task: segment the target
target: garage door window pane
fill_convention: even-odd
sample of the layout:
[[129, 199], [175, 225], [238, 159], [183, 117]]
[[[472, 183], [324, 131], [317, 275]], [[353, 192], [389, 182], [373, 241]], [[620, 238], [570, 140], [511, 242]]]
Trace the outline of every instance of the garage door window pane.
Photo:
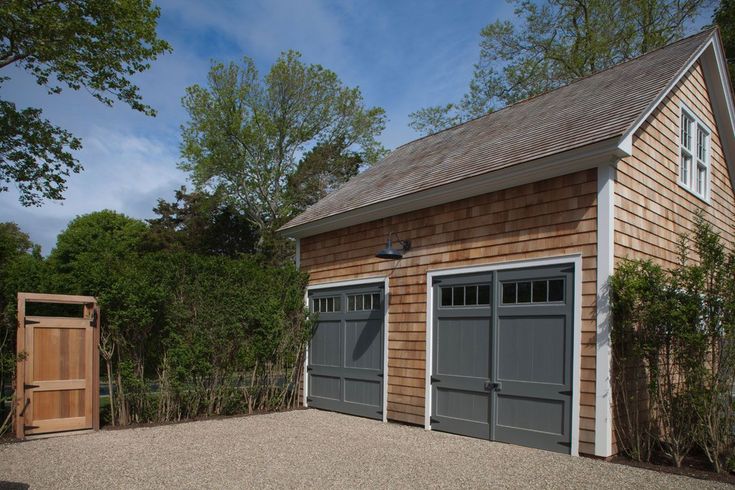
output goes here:
[[490, 285], [482, 285], [478, 287], [478, 305], [490, 305]]
[[502, 302], [506, 304], [514, 304], [516, 301], [516, 282], [510, 283], [504, 283], [502, 289], [503, 293]]
[[532, 299], [534, 303], [539, 302], [547, 302], [547, 280], [542, 280], [540, 281], [534, 281], [533, 284]]
[[467, 286], [465, 289], [465, 293], [466, 305], [470, 306], [477, 305], [477, 286]]
[[381, 310], [380, 294], [375, 292], [372, 296], [372, 309], [375, 310]]
[[441, 306], [446, 307], [452, 306], [452, 288], [450, 287], [444, 287], [442, 288], [441, 289]]
[[518, 282], [517, 285], [517, 303], [531, 303], [531, 282]]
[[464, 298], [464, 287], [455, 287], [453, 292], [453, 306], [464, 306], [465, 303]]
[[554, 280], [549, 280], [549, 287], [548, 298], [549, 302], [557, 302], [564, 301], [564, 279], [558, 279]]

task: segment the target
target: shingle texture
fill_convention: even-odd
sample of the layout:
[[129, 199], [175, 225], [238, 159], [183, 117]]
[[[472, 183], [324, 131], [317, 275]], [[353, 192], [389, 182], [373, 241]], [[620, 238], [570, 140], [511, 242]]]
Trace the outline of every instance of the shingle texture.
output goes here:
[[712, 31], [705, 31], [560, 88], [460, 125], [411, 142], [397, 148], [379, 162], [315, 204], [286, 224], [282, 231], [345, 212], [479, 175], [623, 135], [681, 71], [692, 57], [712, 35]]

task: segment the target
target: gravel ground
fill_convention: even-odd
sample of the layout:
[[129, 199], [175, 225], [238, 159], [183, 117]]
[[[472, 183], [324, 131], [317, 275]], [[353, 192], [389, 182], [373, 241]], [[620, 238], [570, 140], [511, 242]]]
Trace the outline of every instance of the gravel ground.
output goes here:
[[385, 424], [371, 420], [315, 410], [301, 411], [113, 431], [0, 445], [0, 488], [9, 487], [8, 482], [29, 484], [31, 488], [201, 488], [285, 487], [352, 488], [486, 487], [517, 488], [726, 488], [724, 484], [703, 481], [584, 458], [577, 458], [526, 448], [440, 433], [397, 424]]

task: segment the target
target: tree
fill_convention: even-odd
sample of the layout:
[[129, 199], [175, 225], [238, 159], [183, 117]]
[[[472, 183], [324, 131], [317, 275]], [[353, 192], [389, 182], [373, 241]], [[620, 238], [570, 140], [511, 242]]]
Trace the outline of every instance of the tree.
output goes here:
[[627, 0], [616, 2], [605, 0], [547, 0], [541, 3], [530, 0], [514, 0], [516, 16], [523, 20], [518, 24], [508, 21], [495, 21], [481, 30], [480, 53], [468, 91], [459, 102], [420, 109], [410, 115], [410, 126], [419, 133], [429, 134], [480, 116], [504, 106], [556, 88], [672, 42], [683, 35], [688, 21], [694, 18], [707, 2], [703, 0]]
[[140, 254], [147, 231], [146, 223], [109, 210], [104, 210], [77, 217], [71, 221], [65, 230], [58, 235], [56, 245], [49, 256], [48, 263], [54, 273], [54, 283], [51, 287], [61, 293], [68, 294], [81, 294], [98, 296], [108, 289], [111, 280], [116, 277], [127, 263]]
[[314, 145], [339, 145], [342, 149], [356, 152], [367, 165], [374, 162], [384, 151], [375, 138], [385, 127], [384, 109], [365, 106], [360, 89], [344, 86], [335, 73], [317, 65], [304, 65], [298, 52], [288, 51], [280, 56], [265, 77], [261, 79], [253, 61], [245, 57], [243, 65], [215, 63], [210, 69], [207, 88], [196, 85], [188, 88], [183, 103], [190, 120], [182, 127], [181, 168], [190, 172], [197, 189], [219, 192], [254, 224], [259, 234], [258, 248], [262, 251], [279, 248], [273, 232], [290, 217], [295, 209], [288, 193], [288, 179], [296, 170], [299, 155]]
[[288, 178], [288, 195], [294, 212], [301, 212], [321, 199], [357, 174], [364, 162], [362, 155], [356, 152], [348, 150], [343, 141], [337, 141], [332, 143], [320, 144], [308, 151], [299, 162], [297, 168]]
[[723, 43], [727, 58], [731, 80], [735, 80], [735, 0], [721, 0], [720, 4], [715, 10], [713, 17], [713, 23], [719, 27]]
[[233, 257], [243, 253], [252, 253], [257, 239], [253, 225], [230, 204], [224, 201], [219, 194], [212, 195], [201, 191], [187, 193], [183, 185], [175, 194], [175, 202], [167, 202], [160, 198], [154, 212], [160, 217], [148, 220], [150, 226], [149, 235], [149, 246], [154, 249], [186, 252], [204, 255], [223, 255]]
[[[158, 55], [171, 50], [170, 46], [155, 34], [160, 11], [148, 0], [10, 0], [0, 3], [0, 70], [14, 65], [28, 72], [38, 84], [47, 87], [49, 94], [59, 94], [64, 86], [74, 90], [84, 89], [103, 104], [110, 105], [117, 99], [136, 110], [152, 116], [156, 111], [143, 103], [138, 88], [130, 79], [132, 75], [147, 70]], [[20, 202], [24, 205], [38, 205], [45, 199], [62, 199], [68, 175], [81, 171], [81, 165], [71, 152], [81, 148], [81, 141], [69, 132], [43, 118], [41, 110], [36, 108], [18, 109], [12, 101], [0, 100], [0, 192], [9, 190], [7, 184], [15, 183], [20, 191]], [[0, 76], [0, 84], [7, 79]]]

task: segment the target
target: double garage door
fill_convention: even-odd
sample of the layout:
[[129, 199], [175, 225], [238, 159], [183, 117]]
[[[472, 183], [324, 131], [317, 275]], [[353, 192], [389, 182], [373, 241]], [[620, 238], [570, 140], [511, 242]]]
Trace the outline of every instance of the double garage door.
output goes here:
[[493, 273], [441, 277], [434, 282], [432, 400], [431, 429], [566, 453], [570, 453], [571, 431], [573, 307], [573, 266], [498, 271]]
[[[433, 285], [431, 384], [431, 428], [435, 430], [569, 453], [571, 448], [573, 307], [574, 269], [569, 265], [439, 277]], [[307, 401], [313, 407], [379, 419], [383, 419], [384, 373], [384, 292], [382, 284], [312, 291], [309, 296], [311, 309], [319, 315], [309, 349]]]
[[380, 284], [364, 286], [321, 290], [310, 293], [310, 309], [319, 316], [309, 348], [307, 372], [308, 376], [307, 401], [313, 407], [378, 419], [383, 419], [384, 315], [384, 287]]

